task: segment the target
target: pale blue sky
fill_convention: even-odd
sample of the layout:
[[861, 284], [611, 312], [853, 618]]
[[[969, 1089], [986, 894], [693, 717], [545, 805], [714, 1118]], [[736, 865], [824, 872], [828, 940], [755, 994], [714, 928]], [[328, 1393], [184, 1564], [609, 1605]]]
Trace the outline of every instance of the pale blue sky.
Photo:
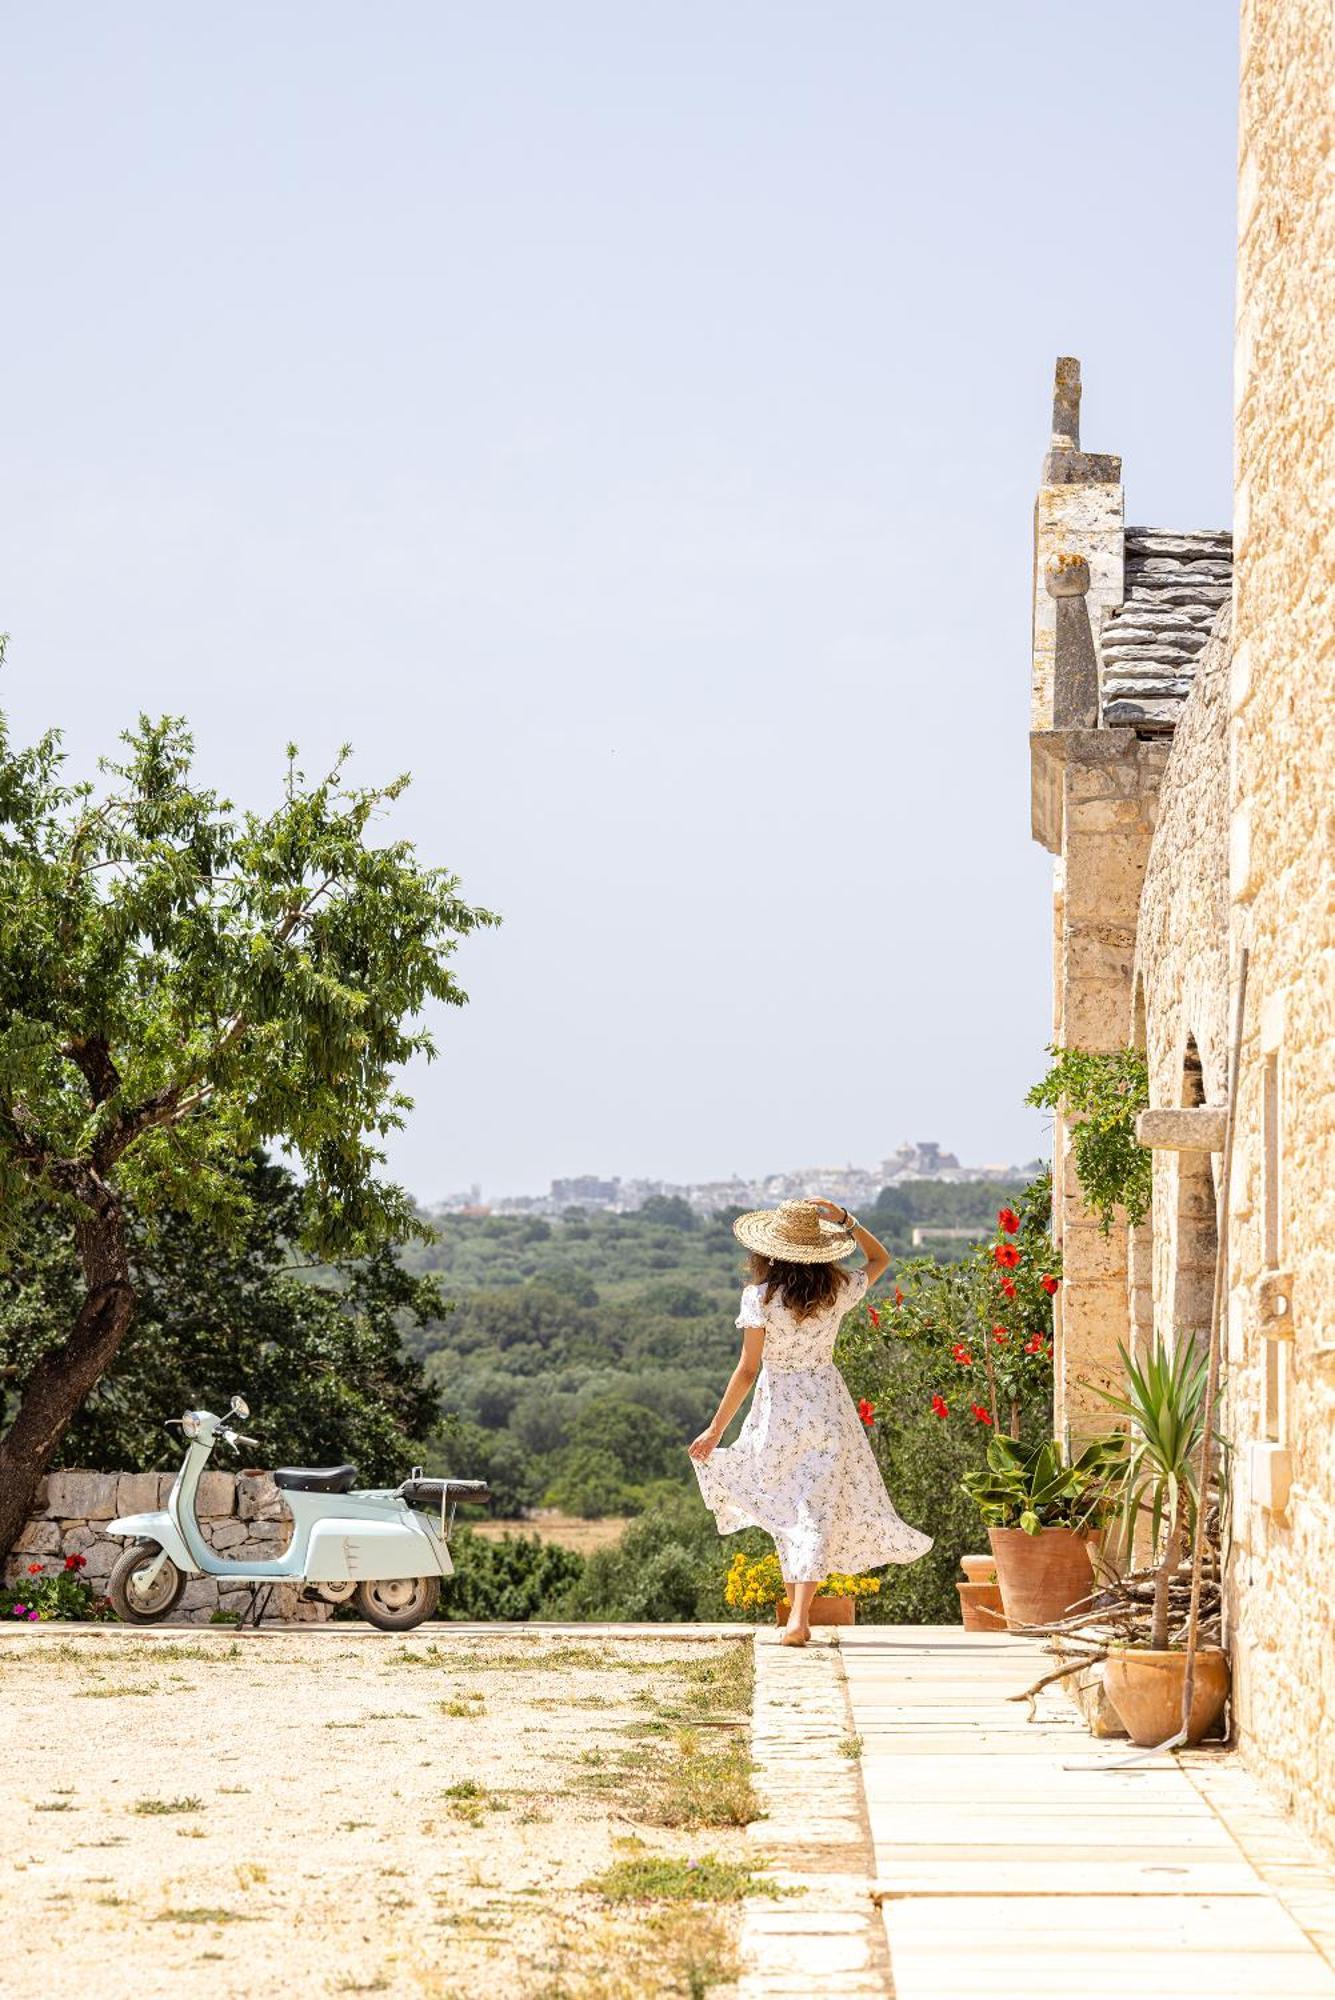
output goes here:
[[139, 709], [183, 711], [197, 730], [203, 773], [249, 803], [272, 798], [289, 736], [312, 768], [349, 737], [366, 778], [410, 767], [416, 781], [394, 824], [507, 919], [458, 960], [473, 1006], [447, 1018], [393, 1168], [427, 1199], [474, 1179], [500, 1193], [580, 1170], [681, 1178], [880, 1157], [904, 1136], [938, 1138], [972, 1160], [1028, 1156], [1043, 1128], [1021, 1105], [1049, 1032], [1049, 860], [1028, 841], [1027, 670], [1030, 514], [1056, 353], [1083, 358], [1086, 444], [1124, 453], [1131, 519], [1179, 528], [1229, 519], [1235, 32], [1228, 0], [939, 6], [860, 0], [823, 4], [357, 4], [5, 8], [0, 623], [13, 637], [1, 695], [24, 736], [57, 721], [81, 770]]

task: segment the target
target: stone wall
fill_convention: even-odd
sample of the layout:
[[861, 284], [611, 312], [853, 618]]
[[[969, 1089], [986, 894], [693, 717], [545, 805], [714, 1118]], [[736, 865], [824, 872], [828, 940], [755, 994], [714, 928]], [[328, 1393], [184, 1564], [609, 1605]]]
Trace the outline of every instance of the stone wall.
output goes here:
[[[1235, 403], [1235, 649], [1232, 681], [1230, 863], [1233, 971], [1244, 943], [1251, 954], [1230, 1232], [1229, 1317], [1230, 1422], [1239, 1450], [1231, 1594], [1236, 1706], [1244, 1752], [1268, 1784], [1320, 1836], [1335, 1846], [1335, 1230], [1335, 927], [1331, 912], [1335, 726], [1335, 183], [1331, 174], [1335, 63], [1329, 0], [1249, 0], [1242, 10]], [[1266, 1318], [1274, 1278], [1291, 1277], [1292, 1313], [1287, 1325]]]
[[[1162, 785], [1158, 821], [1142, 891], [1135, 957], [1135, 1004], [1132, 1032], [1148, 1058], [1150, 1106], [1169, 1109], [1189, 1103], [1196, 1086], [1200, 1101], [1221, 1106], [1226, 1099], [1228, 1052], [1228, 738], [1229, 624], [1225, 612], [1203, 654], [1177, 726]], [[1207, 1153], [1156, 1151], [1150, 1249], [1151, 1325], [1171, 1342], [1180, 1331], [1208, 1337], [1217, 1243], [1217, 1158]], [[1144, 1312], [1135, 1312], [1138, 1334], [1149, 1331]]]
[[[51, 1473], [39, 1488], [38, 1503], [7, 1565], [6, 1581], [18, 1581], [33, 1560], [84, 1554], [86, 1580], [102, 1588], [127, 1543], [106, 1534], [106, 1524], [117, 1516], [158, 1510], [165, 1505], [175, 1473], [106, 1473], [74, 1470]], [[197, 1491], [197, 1515], [209, 1546], [230, 1560], [271, 1560], [285, 1549], [292, 1531], [293, 1521], [268, 1473], [203, 1472]], [[200, 1578], [190, 1582], [170, 1623], [208, 1623], [217, 1610], [242, 1612], [249, 1603], [249, 1589]], [[329, 1615], [329, 1606], [301, 1602], [297, 1585], [278, 1585], [265, 1615], [269, 1617], [319, 1622]]]

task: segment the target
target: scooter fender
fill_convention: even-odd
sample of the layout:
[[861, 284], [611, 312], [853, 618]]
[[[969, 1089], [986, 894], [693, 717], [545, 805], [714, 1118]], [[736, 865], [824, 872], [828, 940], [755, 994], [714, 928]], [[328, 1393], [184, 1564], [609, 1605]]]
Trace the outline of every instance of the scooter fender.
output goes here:
[[156, 1542], [180, 1570], [196, 1573], [197, 1566], [184, 1541], [179, 1529], [168, 1512], [162, 1511], [119, 1517], [108, 1522], [104, 1531], [109, 1536]]
[[311, 1583], [446, 1576], [454, 1573], [447, 1549], [432, 1535], [411, 1525], [351, 1518], [320, 1520], [312, 1527], [304, 1573]]

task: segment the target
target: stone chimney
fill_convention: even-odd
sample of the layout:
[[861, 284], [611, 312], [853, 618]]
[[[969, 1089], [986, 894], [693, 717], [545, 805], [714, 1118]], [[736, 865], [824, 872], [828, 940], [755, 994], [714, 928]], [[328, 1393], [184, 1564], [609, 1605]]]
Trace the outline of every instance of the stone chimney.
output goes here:
[[[1034, 519], [1031, 729], [1037, 732], [1072, 726], [1070, 698], [1062, 699], [1063, 719], [1058, 718], [1055, 660], [1059, 620], [1082, 652], [1079, 624], [1087, 616], [1091, 651], [1106, 614], [1122, 603], [1124, 592], [1124, 499], [1119, 456], [1087, 453], [1080, 446], [1081, 377], [1079, 360], [1061, 356], [1055, 366], [1051, 435], [1043, 463]], [[1088, 583], [1084, 592], [1066, 587], [1084, 573], [1075, 566], [1080, 558], [1087, 567]], [[1098, 708], [1081, 716], [1081, 726], [1096, 727]]]

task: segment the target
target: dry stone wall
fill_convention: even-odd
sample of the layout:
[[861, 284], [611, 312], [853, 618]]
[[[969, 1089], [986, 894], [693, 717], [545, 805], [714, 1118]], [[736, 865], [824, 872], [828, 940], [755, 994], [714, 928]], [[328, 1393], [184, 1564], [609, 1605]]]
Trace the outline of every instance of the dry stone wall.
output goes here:
[[[96, 1587], [103, 1587], [127, 1543], [105, 1532], [113, 1517], [162, 1509], [175, 1479], [175, 1473], [108, 1473], [73, 1470], [51, 1473], [39, 1488], [38, 1503], [7, 1565], [6, 1581], [17, 1582], [32, 1561], [81, 1553], [85, 1559], [84, 1578]], [[209, 1546], [231, 1561], [270, 1560], [282, 1553], [290, 1538], [293, 1521], [268, 1473], [204, 1472], [197, 1491], [197, 1516]], [[191, 1580], [170, 1623], [207, 1624], [218, 1611], [242, 1613], [250, 1602], [248, 1588], [210, 1579]], [[329, 1606], [301, 1602], [298, 1585], [282, 1584], [275, 1591], [266, 1616], [319, 1623], [329, 1615]]]

